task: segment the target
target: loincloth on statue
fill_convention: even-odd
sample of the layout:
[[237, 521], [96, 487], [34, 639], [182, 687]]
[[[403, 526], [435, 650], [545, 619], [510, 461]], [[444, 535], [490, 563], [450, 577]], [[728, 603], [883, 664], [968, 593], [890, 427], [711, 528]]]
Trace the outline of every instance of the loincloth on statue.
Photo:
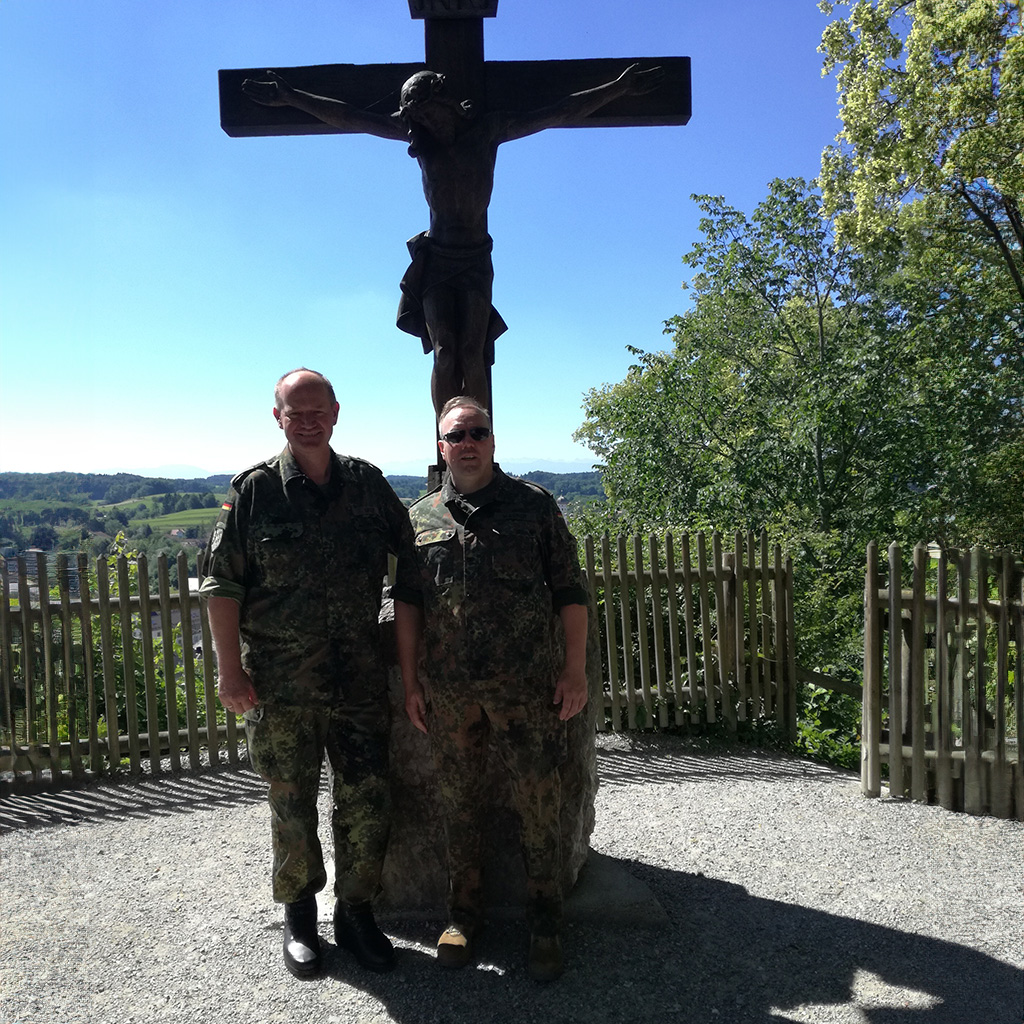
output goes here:
[[[402, 293], [396, 322], [399, 329], [420, 338], [425, 354], [433, 351], [423, 312], [423, 297], [432, 288], [442, 284], [451, 285], [467, 292], [476, 292], [490, 299], [493, 279], [493, 269], [491, 255], [493, 244], [489, 236], [484, 245], [471, 249], [457, 249], [435, 245], [426, 232], [421, 232], [407, 242], [412, 260], [400, 283]], [[485, 357], [488, 366], [494, 364], [494, 341], [507, 330], [507, 325], [492, 304], [485, 341]]]

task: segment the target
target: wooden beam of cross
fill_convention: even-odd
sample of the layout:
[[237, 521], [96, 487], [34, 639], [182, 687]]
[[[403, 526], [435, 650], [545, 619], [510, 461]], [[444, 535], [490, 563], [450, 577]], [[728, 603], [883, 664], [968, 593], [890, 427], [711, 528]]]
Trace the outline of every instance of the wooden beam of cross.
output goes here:
[[295, 135], [357, 132], [403, 141], [420, 164], [430, 216], [430, 229], [409, 241], [412, 262], [403, 279], [398, 327], [421, 338], [424, 350], [435, 354], [431, 389], [436, 412], [453, 394], [471, 394], [491, 410], [490, 370], [494, 340], [507, 328], [491, 304], [491, 240], [486, 228], [496, 151], [500, 144], [551, 127], [658, 126], [687, 124], [691, 113], [690, 62], [687, 57], [625, 58], [498, 62], [484, 60], [483, 18], [496, 16], [497, 0], [409, 0], [411, 16], [425, 21], [425, 63], [359, 65], [339, 64], [274, 69], [256, 68], [219, 71], [221, 125], [233, 137]]

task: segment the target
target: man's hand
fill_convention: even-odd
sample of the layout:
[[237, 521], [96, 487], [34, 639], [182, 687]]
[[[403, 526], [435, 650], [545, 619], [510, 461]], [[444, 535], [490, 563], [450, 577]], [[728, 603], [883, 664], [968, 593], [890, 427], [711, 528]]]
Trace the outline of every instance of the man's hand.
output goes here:
[[625, 95], [641, 95], [657, 89], [662, 83], [665, 77], [664, 69], [660, 67], [654, 67], [641, 71], [639, 64], [632, 64], [620, 75], [617, 81], [623, 86]]
[[412, 724], [426, 735], [428, 731], [425, 717], [426, 707], [425, 693], [421, 684], [416, 679], [415, 683], [405, 685], [405, 710]]
[[284, 79], [272, 71], [267, 70], [266, 74], [269, 80], [259, 80], [247, 79], [243, 80], [241, 87], [244, 93], [255, 102], [267, 106], [290, 106], [289, 96], [291, 92], [291, 88]]
[[554, 693], [553, 704], [561, 704], [559, 718], [565, 721], [576, 715], [586, 705], [588, 697], [588, 687], [585, 671], [581, 669], [576, 670], [566, 667], [558, 679]]
[[253, 708], [259, 703], [249, 675], [242, 667], [238, 666], [227, 670], [218, 670], [218, 695], [222, 704], [227, 711], [240, 715]]

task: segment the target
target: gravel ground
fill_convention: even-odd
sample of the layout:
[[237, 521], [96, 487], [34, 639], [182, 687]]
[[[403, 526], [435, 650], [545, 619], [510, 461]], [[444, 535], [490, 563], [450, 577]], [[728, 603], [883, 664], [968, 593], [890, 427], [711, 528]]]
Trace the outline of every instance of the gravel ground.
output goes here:
[[482, 935], [477, 968], [444, 972], [433, 963], [432, 947], [443, 920], [389, 920], [385, 926], [400, 948], [398, 968], [384, 977], [365, 972], [330, 943], [325, 943], [326, 974], [313, 982], [293, 979], [280, 962], [281, 914], [269, 901], [266, 813], [259, 781], [245, 770], [166, 778], [0, 800], [0, 1021], [4, 1024], [271, 1024], [441, 1024], [467, 1022], [611, 1022], [880, 1024], [1020, 1024], [1024, 1010], [1024, 906], [1021, 899], [1024, 825], [884, 799], [863, 800], [853, 774], [750, 749], [711, 747], [685, 738], [599, 737], [600, 787], [593, 847], [621, 878], [645, 884], [655, 913], [629, 925], [616, 913], [617, 893], [601, 892], [607, 916], [577, 915], [566, 930], [567, 971], [559, 982], [541, 987], [525, 972], [526, 925], [516, 917], [494, 919]]

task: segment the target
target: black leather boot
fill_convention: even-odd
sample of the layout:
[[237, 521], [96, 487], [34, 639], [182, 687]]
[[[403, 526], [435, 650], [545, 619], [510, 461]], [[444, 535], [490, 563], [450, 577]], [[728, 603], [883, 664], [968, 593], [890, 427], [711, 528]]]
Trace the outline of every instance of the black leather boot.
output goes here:
[[313, 977], [319, 972], [321, 964], [321, 948], [317, 928], [317, 905], [315, 896], [310, 896], [305, 899], [284, 904], [283, 953], [286, 967], [295, 976], [301, 978]]
[[334, 919], [335, 941], [339, 947], [347, 949], [364, 968], [380, 973], [391, 970], [395, 964], [395, 954], [391, 941], [376, 925], [370, 903], [348, 904], [338, 901], [335, 908]]

